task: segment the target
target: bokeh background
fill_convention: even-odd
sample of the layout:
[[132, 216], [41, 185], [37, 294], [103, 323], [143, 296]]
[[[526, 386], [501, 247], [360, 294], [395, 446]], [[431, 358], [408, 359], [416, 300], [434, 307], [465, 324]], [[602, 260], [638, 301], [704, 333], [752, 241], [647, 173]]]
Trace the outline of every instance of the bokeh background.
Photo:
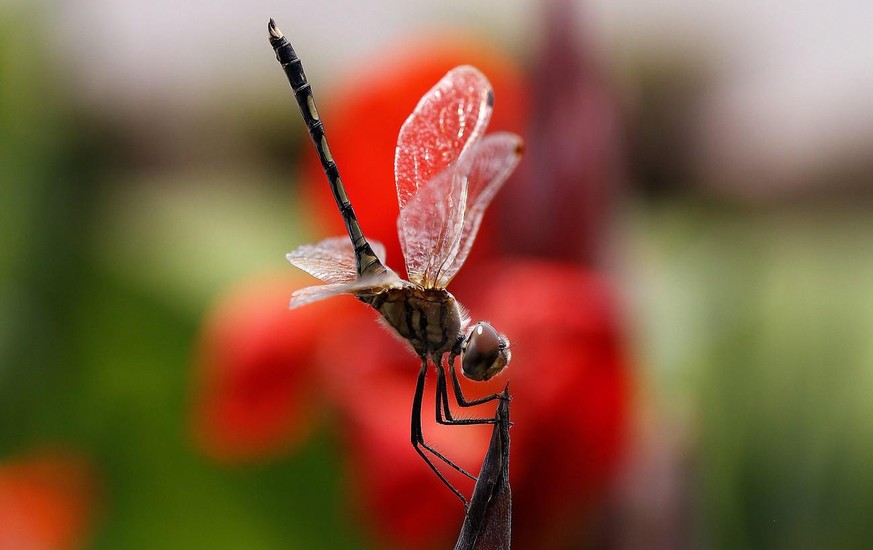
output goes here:
[[[870, 213], [873, 172], [873, 5], [868, 2], [647, 2], [611, 1], [229, 2], [78, 0], [43, 2], [0, 0], [0, 548], [445, 548], [459, 530], [462, 510], [408, 447], [408, 414], [417, 365], [351, 298], [288, 312], [289, 293], [313, 281], [284, 263], [283, 254], [296, 246], [341, 230], [284, 77], [266, 41], [266, 19], [274, 16], [305, 62], [346, 183], [366, 229], [389, 246], [388, 264], [402, 268], [396, 245], [391, 161], [397, 129], [416, 101], [453, 64], [474, 63], [492, 79], [497, 94], [493, 127], [523, 134], [527, 156], [487, 215], [484, 230], [453, 292], [478, 316], [497, 320], [514, 341], [515, 360], [503, 380], [512, 379], [514, 529], [518, 548], [868, 548], [873, 538], [873, 218]], [[439, 447], [475, 469], [489, 433], [451, 429]]]

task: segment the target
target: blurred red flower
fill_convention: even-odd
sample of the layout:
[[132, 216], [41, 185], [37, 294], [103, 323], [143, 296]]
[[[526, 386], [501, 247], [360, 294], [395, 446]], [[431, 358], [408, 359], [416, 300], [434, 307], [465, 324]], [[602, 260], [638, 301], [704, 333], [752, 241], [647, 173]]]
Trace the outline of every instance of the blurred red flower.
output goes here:
[[286, 275], [262, 277], [244, 283], [224, 296], [209, 315], [203, 328], [196, 361], [198, 366], [192, 426], [195, 442], [205, 454], [223, 461], [244, 461], [272, 456], [299, 443], [308, 434], [318, 401], [311, 361], [316, 336], [343, 305], [343, 301], [327, 301], [322, 306], [288, 311], [290, 289], [300, 285], [300, 278]]
[[0, 550], [57, 550], [79, 548], [84, 544], [95, 515], [96, 499], [96, 483], [91, 468], [83, 458], [65, 453], [46, 452], [0, 464]]
[[[289, 312], [285, 309], [290, 285], [287, 278], [265, 279], [229, 295], [211, 316], [203, 335], [196, 430], [202, 449], [220, 460], [249, 460], [268, 457], [299, 443], [308, 431], [319, 403], [329, 403], [340, 411], [355, 504], [385, 546], [443, 547], [455, 535], [464, 514], [457, 501], [410, 448], [409, 417], [419, 361], [404, 343], [378, 325], [375, 313], [349, 297], [336, 298]], [[513, 361], [505, 374], [486, 383], [462, 382], [469, 397], [498, 391], [511, 380], [513, 422], [511, 472], [514, 513], [514, 546], [518, 548], [561, 547], [572, 524], [578, 522], [603, 493], [620, 455], [625, 432], [629, 381], [622, 335], [610, 289], [597, 275], [571, 264], [517, 261], [482, 265], [466, 280], [475, 282], [455, 289], [460, 300], [512, 337]], [[467, 470], [478, 472], [490, 435], [489, 427], [439, 427], [434, 420], [433, 372], [425, 396], [423, 425], [428, 440]], [[443, 465], [442, 469], [454, 484], [469, 494], [473, 484]], [[462, 416], [491, 416], [493, 406], [463, 411]]]
[[[458, 297], [475, 312], [484, 312], [497, 328], [515, 337], [512, 363], [506, 373], [486, 383], [463, 382], [467, 396], [479, 396], [499, 391], [508, 380], [512, 396], [512, 452], [510, 474], [513, 493], [513, 546], [517, 548], [562, 547], [573, 524], [578, 524], [602, 494], [617, 464], [624, 441], [629, 381], [622, 334], [609, 287], [597, 276], [574, 265], [537, 262], [504, 262], [477, 269], [478, 285], [456, 289]], [[383, 543], [406, 547], [445, 547], [459, 527], [464, 513], [457, 501], [410, 448], [409, 417], [419, 360], [399, 341], [364, 315], [333, 320], [333, 329], [323, 343], [319, 368], [329, 373], [331, 399], [343, 411], [349, 447], [348, 455], [362, 514], [370, 518]], [[435, 424], [432, 376], [424, 405], [425, 435], [439, 450], [472, 472], [478, 471], [490, 436], [489, 427], [445, 427]], [[443, 465], [449, 479], [468, 494], [473, 484]], [[463, 416], [492, 416], [493, 404], [462, 411]]]
[[[569, 535], [577, 529], [603, 494], [620, 458], [626, 434], [629, 388], [629, 373], [625, 339], [612, 288], [595, 273], [571, 264], [526, 261], [497, 263], [476, 272], [480, 284], [470, 290], [470, 310], [486, 313], [489, 321], [514, 338], [512, 368], [504, 375], [511, 380], [513, 430], [510, 478], [513, 492], [513, 546], [517, 548], [566, 548]], [[464, 297], [464, 287], [457, 293]]]

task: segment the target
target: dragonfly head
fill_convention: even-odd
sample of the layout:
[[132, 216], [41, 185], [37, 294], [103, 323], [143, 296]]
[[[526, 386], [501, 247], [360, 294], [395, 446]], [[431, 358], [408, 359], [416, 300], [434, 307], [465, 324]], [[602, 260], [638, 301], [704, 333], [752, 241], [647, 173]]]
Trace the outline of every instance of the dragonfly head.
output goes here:
[[462, 347], [462, 371], [467, 378], [477, 381], [486, 381], [503, 370], [509, 362], [511, 357], [508, 338], [498, 333], [488, 322], [481, 321], [476, 323], [464, 341]]

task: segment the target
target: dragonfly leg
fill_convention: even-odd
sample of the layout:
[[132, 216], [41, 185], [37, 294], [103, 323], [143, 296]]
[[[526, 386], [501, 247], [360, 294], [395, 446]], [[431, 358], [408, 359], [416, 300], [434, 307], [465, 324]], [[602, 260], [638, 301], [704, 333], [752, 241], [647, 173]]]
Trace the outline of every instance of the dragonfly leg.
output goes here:
[[[413, 421], [418, 420], [418, 443], [423, 448], [455, 470], [469, 478], [475, 481], [477, 478], [456, 464], [430, 445], [425, 442], [420, 422], [420, 412], [421, 396], [417, 395], [418, 408], [417, 413], [414, 405], [414, 416]], [[419, 377], [421, 382], [422, 392], [423, 393], [424, 379], [420, 373]], [[424, 359], [422, 370], [426, 373], [426, 359]], [[447, 404], [447, 394], [445, 391], [445, 398]], [[445, 387], [445, 381], [443, 378], [443, 387]], [[436, 401], [440, 400], [439, 394]], [[436, 409], [439, 411], [439, 404]]]
[[[446, 374], [440, 360], [434, 357], [434, 361], [437, 369], [437, 390], [436, 419], [438, 423], [446, 425], [472, 425], [493, 424], [498, 423], [498, 418], [476, 418], [454, 419], [451, 412], [449, 404]], [[470, 402], [463, 400], [463, 396], [460, 391], [456, 376], [453, 381], [455, 389], [455, 394], [459, 404], [462, 406], [471, 406], [477, 404], [484, 403], [491, 400], [496, 396], [489, 396], [481, 400]], [[452, 373], [455, 374], [453, 369]]]
[[449, 421], [453, 421], [453, 419], [448, 401], [448, 394], [445, 377], [439, 375], [439, 369], [438, 371], [436, 397], [436, 419], [438, 423], [445, 424], [445, 419]]
[[413, 405], [411, 424], [411, 441], [415, 450], [438, 477], [462, 502], [466, 510], [468, 503], [466, 498], [448, 481], [422, 449], [426, 450], [450, 466], [471, 479], [476, 480], [476, 477], [471, 475], [465, 470], [452, 462], [425, 442], [421, 425], [421, 404], [422, 400], [427, 367], [427, 359], [424, 357], [418, 378]]
[[418, 383], [415, 389], [415, 399], [412, 405], [412, 442], [418, 450], [419, 445], [431, 454], [444, 462], [451, 467], [474, 481], [477, 479], [474, 475], [457, 465], [440, 452], [427, 443], [424, 439], [424, 433], [421, 428], [421, 400], [424, 394], [424, 382], [427, 371], [427, 358], [422, 360], [421, 370], [418, 374]]
[[463, 407], [468, 407], [477, 405], [499, 399], [509, 399], [504, 393], [496, 393], [480, 398], [468, 401], [464, 396], [462, 391], [454, 364], [456, 356], [452, 354], [449, 359], [448, 364], [451, 374], [454, 393], [458, 404]]

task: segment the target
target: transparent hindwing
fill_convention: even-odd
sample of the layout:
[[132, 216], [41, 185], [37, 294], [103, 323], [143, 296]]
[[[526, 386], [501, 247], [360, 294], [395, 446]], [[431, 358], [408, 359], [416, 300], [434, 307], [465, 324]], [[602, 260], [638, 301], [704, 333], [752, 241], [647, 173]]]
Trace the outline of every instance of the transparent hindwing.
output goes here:
[[[293, 292], [290, 307], [295, 308], [323, 299], [342, 294], [366, 295], [378, 292], [401, 283], [401, 279], [391, 270], [373, 277], [358, 278], [353, 247], [347, 237], [331, 237], [314, 244], [302, 245], [285, 256], [290, 263], [328, 284], [306, 287]], [[385, 246], [376, 241], [369, 242], [377, 257], [384, 262], [385, 254]]]

